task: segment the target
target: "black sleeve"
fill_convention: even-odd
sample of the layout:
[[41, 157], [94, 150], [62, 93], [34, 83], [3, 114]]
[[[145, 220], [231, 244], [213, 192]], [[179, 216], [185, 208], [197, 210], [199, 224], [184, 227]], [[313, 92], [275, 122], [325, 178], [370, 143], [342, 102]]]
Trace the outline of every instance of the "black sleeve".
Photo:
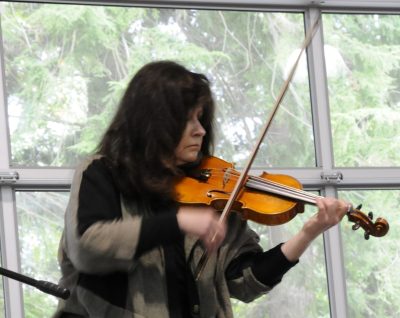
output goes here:
[[244, 269], [250, 267], [256, 279], [265, 285], [272, 287], [279, 283], [286, 272], [300, 261], [291, 262], [287, 260], [281, 249], [281, 243], [275, 247], [267, 251], [258, 253], [248, 253], [240, 256], [231, 262], [225, 273], [227, 279], [235, 279], [241, 276]]
[[176, 213], [176, 209], [171, 209], [158, 214], [154, 216], [144, 217], [142, 220], [141, 231], [135, 257], [139, 257], [141, 255], [145, 252], [157, 246], [162, 245], [167, 245], [176, 242], [183, 237], [178, 225]]
[[78, 214], [78, 233], [81, 235], [93, 224], [99, 221], [104, 221], [116, 219], [120, 219], [122, 216], [119, 193], [113, 179], [111, 172], [104, 163], [102, 159], [96, 159], [91, 163], [83, 173], [79, 191]]

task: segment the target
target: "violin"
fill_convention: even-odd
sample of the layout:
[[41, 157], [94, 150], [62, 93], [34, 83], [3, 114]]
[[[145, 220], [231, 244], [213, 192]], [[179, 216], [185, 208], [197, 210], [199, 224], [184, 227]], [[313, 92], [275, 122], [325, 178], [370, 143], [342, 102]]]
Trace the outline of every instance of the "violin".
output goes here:
[[[320, 196], [304, 191], [300, 182], [291, 176], [279, 174], [269, 174], [265, 172], [258, 177], [247, 175], [245, 182], [232, 206], [232, 210], [241, 214], [242, 218], [266, 225], [280, 225], [288, 222], [298, 214], [304, 212], [304, 204], [316, 205], [316, 201]], [[232, 164], [218, 158], [210, 156], [203, 159], [201, 164], [187, 175], [176, 182], [175, 189], [178, 201], [182, 204], [209, 205], [218, 210], [222, 210], [230, 196], [240, 174]], [[378, 217], [374, 223], [371, 211], [368, 215], [359, 210], [361, 206], [354, 209], [350, 206], [347, 212], [348, 221], [355, 223], [351, 229], [356, 230], [360, 227], [364, 229], [364, 236], [367, 240], [371, 235], [377, 237], [385, 236], [389, 229], [389, 224], [385, 219]]]

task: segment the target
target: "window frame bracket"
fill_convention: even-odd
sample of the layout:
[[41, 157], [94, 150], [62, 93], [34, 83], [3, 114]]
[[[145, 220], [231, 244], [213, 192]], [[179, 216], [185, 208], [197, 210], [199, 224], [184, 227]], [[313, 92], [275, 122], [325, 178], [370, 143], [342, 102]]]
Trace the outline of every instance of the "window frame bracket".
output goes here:
[[16, 183], [19, 179], [19, 175], [18, 172], [14, 171], [12, 172], [0, 172], [0, 184], [12, 184]]
[[322, 171], [320, 175], [321, 179], [326, 183], [333, 184], [339, 184], [342, 180], [343, 182], [343, 173], [339, 171]]

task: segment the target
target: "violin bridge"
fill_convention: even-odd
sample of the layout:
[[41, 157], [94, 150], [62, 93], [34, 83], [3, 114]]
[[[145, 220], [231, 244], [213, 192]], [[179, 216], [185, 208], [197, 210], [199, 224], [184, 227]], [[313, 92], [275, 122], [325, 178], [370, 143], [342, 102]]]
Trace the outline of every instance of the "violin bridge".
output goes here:
[[225, 186], [229, 181], [230, 171], [231, 169], [229, 168], [225, 170], [223, 181], [223, 187], [225, 187]]

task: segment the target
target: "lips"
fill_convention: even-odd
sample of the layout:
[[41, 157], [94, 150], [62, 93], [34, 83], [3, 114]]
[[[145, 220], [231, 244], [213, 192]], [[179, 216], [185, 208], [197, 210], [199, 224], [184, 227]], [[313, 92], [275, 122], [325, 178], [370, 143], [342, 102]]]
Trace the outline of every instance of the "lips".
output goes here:
[[201, 146], [196, 144], [195, 145], [191, 145], [186, 148], [188, 148], [200, 150]]

